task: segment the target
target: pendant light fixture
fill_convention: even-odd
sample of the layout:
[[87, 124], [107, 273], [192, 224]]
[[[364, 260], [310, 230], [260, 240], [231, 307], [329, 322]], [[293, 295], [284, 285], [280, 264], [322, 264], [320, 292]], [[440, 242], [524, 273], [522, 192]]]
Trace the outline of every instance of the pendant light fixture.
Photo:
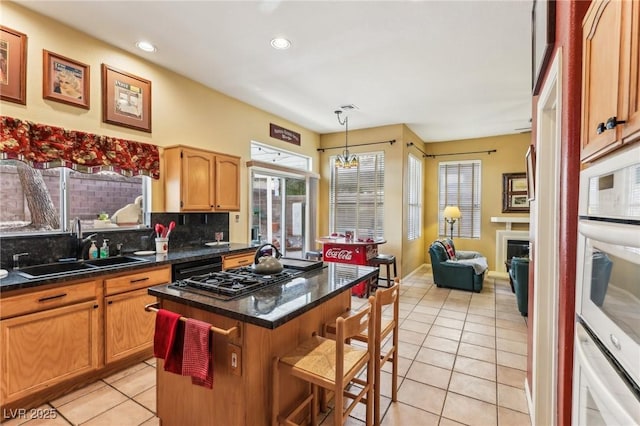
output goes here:
[[342, 154], [340, 154], [336, 157], [335, 164], [335, 168], [353, 168], [358, 166], [358, 157], [354, 154], [349, 154], [348, 143], [348, 117], [345, 113], [344, 120], [341, 119], [341, 115], [343, 112], [343, 110], [336, 110], [335, 113], [337, 117], [339, 124], [345, 126], [345, 147]]

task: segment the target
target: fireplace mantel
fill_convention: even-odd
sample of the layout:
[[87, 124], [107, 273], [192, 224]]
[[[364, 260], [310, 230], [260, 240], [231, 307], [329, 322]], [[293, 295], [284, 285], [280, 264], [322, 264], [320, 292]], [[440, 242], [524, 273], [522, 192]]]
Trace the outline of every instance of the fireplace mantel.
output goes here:
[[527, 217], [517, 216], [519, 217], [513, 216], [501, 216], [497, 217], [491, 217], [491, 222], [496, 223], [506, 223], [506, 230], [512, 230], [512, 223], [529, 223], [531, 218]]

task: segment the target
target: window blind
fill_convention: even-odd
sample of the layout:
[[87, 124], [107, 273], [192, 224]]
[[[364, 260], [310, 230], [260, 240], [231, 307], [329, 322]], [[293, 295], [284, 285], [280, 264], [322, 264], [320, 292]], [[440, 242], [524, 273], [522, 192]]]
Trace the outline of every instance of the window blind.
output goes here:
[[422, 162], [412, 154], [409, 154], [408, 161], [408, 197], [407, 228], [407, 236], [408, 240], [413, 240], [417, 239], [421, 236], [422, 222], [422, 172]]
[[[384, 236], [384, 152], [378, 152], [370, 153], [358, 154], [359, 166], [350, 168], [338, 168], [332, 167], [329, 200], [330, 216], [330, 232], [341, 233], [353, 230], [358, 238], [375, 238]], [[336, 162], [333, 155], [329, 160], [332, 165]]]
[[439, 163], [439, 232], [440, 236], [450, 236], [450, 226], [445, 220], [443, 213], [444, 209], [447, 205], [456, 206], [460, 209], [461, 217], [454, 223], [453, 236], [460, 238], [480, 238], [481, 209], [481, 164], [480, 160], [457, 162], [445, 162]]

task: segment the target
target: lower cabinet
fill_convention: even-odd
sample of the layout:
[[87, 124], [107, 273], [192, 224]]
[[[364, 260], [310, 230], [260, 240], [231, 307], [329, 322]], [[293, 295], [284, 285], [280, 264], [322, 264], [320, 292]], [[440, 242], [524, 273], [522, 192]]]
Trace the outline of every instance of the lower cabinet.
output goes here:
[[99, 320], [100, 310], [96, 299], [16, 317], [0, 321], [0, 331], [2, 335], [1, 350], [1, 392], [3, 404], [19, 399], [46, 388], [99, 368]]
[[111, 273], [95, 280], [46, 285], [29, 290], [18, 290], [2, 294], [0, 298], [0, 406], [5, 407], [15, 403], [22, 408], [28, 408], [61, 395], [70, 388], [107, 375], [131, 362], [137, 362], [152, 355], [155, 315], [144, 310], [145, 305], [156, 302], [156, 298], [148, 295], [146, 290], [151, 286], [169, 283], [171, 279], [171, 266], [156, 267], [120, 273]]
[[156, 302], [156, 298], [147, 294], [147, 288], [106, 297], [105, 302], [105, 363], [109, 363], [123, 359], [152, 347], [155, 324], [155, 316], [144, 310], [145, 305]]
[[109, 364], [152, 349], [155, 324], [155, 315], [144, 310], [145, 305], [156, 302], [156, 298], [147, 294], [148, 287], [171, 282], [171, 270], [169, 266], [149, 269], [107, 277], [104, 281], [105, 299], [105, 364]]

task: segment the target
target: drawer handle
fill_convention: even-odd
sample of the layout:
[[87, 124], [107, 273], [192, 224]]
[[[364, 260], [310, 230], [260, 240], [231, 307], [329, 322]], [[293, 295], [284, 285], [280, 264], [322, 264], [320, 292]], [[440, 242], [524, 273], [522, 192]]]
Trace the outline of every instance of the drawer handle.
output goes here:
[[130, 280], [130, 284], [132, 284], [149, 280], [149, 277], [145, 277], [143, 278], [142, 278]]
[[46, 302], [52, 300], [59, 299], [64, 297], [67, 296], [67, 293], [63, 293], [57, 295], [45, 297], [38, 299], [38, 302], [43, 303], [41, 302]]
[[240, 264], [247, 263], [251, 260], [247, 259], [243, 259], [245, 260], [240, 260], [236, 263]]

